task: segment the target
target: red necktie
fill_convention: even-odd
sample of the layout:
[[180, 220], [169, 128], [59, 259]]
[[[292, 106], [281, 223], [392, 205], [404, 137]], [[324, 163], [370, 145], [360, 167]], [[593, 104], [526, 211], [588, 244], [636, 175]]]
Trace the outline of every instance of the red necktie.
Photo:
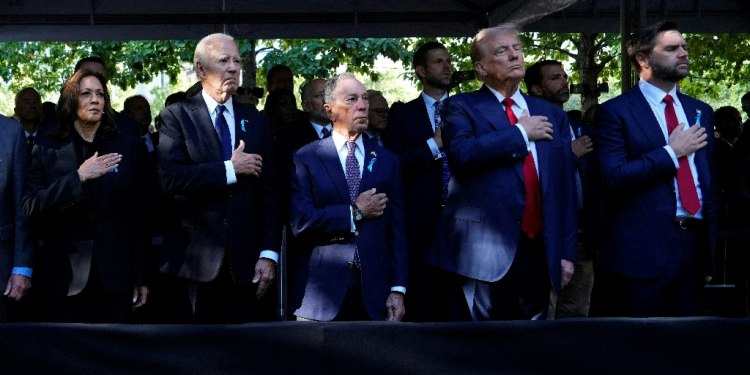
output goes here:
[[[678, 159], [679, 167], [677, 171], [677, 182], [680, 195], [680, 199], [683, 207], [686, 211], [693, 215], [697, 213], [701, 206], [697, 191], [687, 157], [682, 157]], [[675, 110], [673, 104], [674, 100], [672, 96], [668, 94], [663, 100], [666, 104], [665, 111], [665, 116], [669, 135], [678, 127], [678, 122]]]
[[[538, 177], [535, 165], [534, 156], [530, 150], [523, 162], [523, 169], [526, 194], [526, 200], [523, 219], [522, 220], [522, 230], [531, 240], [541, 231], [542, 225], [541, 197]], [[510, 98], [506, 98], [501, 102], [505, 107], [507, 115], [510, 121], [511, 125], [516, 125], [518, 120], [511, 107], [515, 102]]]

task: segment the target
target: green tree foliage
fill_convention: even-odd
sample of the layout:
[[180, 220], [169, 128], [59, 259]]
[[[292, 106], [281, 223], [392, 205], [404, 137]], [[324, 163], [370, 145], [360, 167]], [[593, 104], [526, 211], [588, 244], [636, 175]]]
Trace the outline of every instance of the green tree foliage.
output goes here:
[[[721, 101], [726, 95], [726, 88], [740, 86], [744, 92], [750, 91], [750, 34], [719, 34], [715, 35], [699, 34], [687, 34], [685, 36], [691, 61], [690, 76], [681, 82], [681, 90], [687, 94], [701, 99], [705, 101]], [[734, 105], [738, 107], [740, 98], [737, 97]]]

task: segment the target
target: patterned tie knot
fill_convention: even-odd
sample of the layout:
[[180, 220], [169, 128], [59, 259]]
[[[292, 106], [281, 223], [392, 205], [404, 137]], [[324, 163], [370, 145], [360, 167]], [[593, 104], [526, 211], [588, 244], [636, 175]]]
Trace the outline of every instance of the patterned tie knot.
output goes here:
[[224, 110], [225, 110], [225, 106], [221, 104], [218, 104], [216, 109], [217, 111], [217, 116], [221, 116], [222, 115]]
[[672, 104], [674, 101], [673, 97], [671, 95], [667, 94], [664, 98], [663, 101], [668, 104]]
[[356, 147], [356, 143], [353, 141], [347, 141], [347, 147], [348, 151], [350, 154], [354, 154], [354, 151]]
[[326, 138], [330, 136], [331, 135], [331, 131], [328, 128], [324, 127], [323, 127], [321, 131], [323, 138]]

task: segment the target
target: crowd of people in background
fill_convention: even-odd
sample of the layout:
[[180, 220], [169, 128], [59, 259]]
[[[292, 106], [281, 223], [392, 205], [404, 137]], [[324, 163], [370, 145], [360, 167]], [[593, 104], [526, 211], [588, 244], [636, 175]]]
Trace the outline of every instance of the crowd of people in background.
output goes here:
[[[121, 112], [114, 111], [107, 85], [106, 62], [97, 57], [83, 58], [61, 90], [59, 103], [44, 103], [33, 86], [17, 92], [13, 119], [0, 116], [0, 282], [0, 322], [29, 321], [103, 323], [240, 323], [275, 320], [277, 312], [277, 264], [284, 261], [289, 272], [287, 318], [302, 321], [380, 320], [422, 322], [560, 319], [574, 317], [662, 317], [703, 315], [703, 288], [714, 276], [718, 229], [750, 229], [746, 213], [750, 203], [750, 134], [743, 132], [742, 113], [734, 107], [713, 108], [680, 92], [678, 83], [690, 73], [687, 46], [675, 23], [660, 22], [637, 31], [628, 42], [627, 54], [641, 79], [633, 89], [584, 113], [562, 111], [571, 94], [563, 63], [546, 59], [526, 67], [517, 28], [509, 24], [481, 30], [471, 43], [470, 57], [482, 87], [474, 92], [453, 93], [453, 55], [439, 42], [427, 42], [413, 52], [413, 68], [423, 90], [413, 101], [389, 104], [383, 93], [367, 88], [350, 73], [312, 79], [300, 87], [298, 109], [292, 69], [279, 64], [268, 71], [264, 111], [256, 110], [257, 98], [239, 86], [240, 56], [233, 38], [224, 34], [210, 34], [197, 44], [193, 63], [200, 82], [189, 90], [169, 95], [158, 117], [152, 120], [150, 102], [140, 94], [126, 99]], [[746, 280], [747, 257], [738, 241], [736, 273]], [[750, 92], [742, 97], [742, 110], [750, 116]], [[286, 247], [286, 259], [279, 259], [282, 242]]]

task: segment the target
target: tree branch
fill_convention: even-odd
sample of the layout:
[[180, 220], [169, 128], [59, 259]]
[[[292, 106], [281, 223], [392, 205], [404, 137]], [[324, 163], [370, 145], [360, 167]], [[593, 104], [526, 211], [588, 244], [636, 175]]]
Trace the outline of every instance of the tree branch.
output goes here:
[[607, 58], [603, 59], [601, 63], [595, 65], [598, 71], [597, 74], [603, 70], [603, 69], [609, 62], [613, 60], [616, 56], [608, 56]]
[[532, 49], [543, 50], [551, 50], [559, 52], [568, 56], [574, 59], [575, 59], [579, 56], [578, 55], [570, 52], [561, 48], [547, 45], [539, 46], [535, 45], [531, 47]]

